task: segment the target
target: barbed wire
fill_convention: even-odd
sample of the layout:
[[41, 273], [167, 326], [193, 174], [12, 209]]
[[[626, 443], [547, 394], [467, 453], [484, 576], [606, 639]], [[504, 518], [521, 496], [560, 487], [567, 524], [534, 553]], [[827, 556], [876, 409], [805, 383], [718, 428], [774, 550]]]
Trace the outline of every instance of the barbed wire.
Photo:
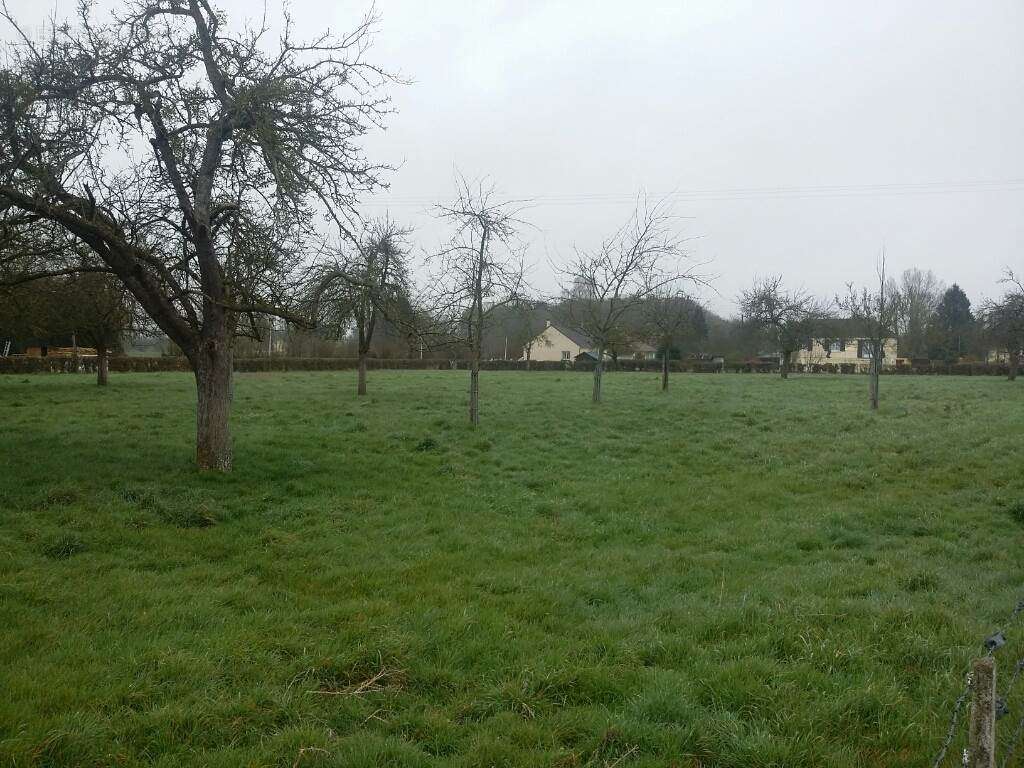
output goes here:
[[[974, 677], [969, 670], [965, 675], [965, 684], [954, 703], [945, 737], [932, 764], [932, 768], [940, 768], [946, 760], [950, 748], [957, 735], [964, 706], [970, 694]], [[1001, 627], [983, 640], [984, 657], [993, 657], [1007, 642], [1006, 631], [1013, 626], [1024, 611], [1024, 599], [1020, 599]], [[995, 714], [998, 720], [1011, 712], [1008, 703], [1014, 687], [1024, 668], [1024, 656], [1016, 662], [1013, 672], [1002, 696], [997, 697]], [[1024, 733], [1024, 716], [1022, 716], [1012, 736], [1000, 767], [1007, 768], [1010, 759]], [[962, 765], [966, 766], [969, 758], [968, 751], [964, 749], [962, 755]]]
[[955, 737], [962, 708], [970, 692], [972, 683], [972, 672], [967, 672], [965, 679], [965, 684], [962, 691], [955, 701], [946, 736], [933, 763], [933, 768], [939, 768], [945, 760], [948, 751]]
[[[1024, 715], [1019, 720], [1015, 729], [1007, 745], [1006, 751], [1001, 763], [1001, 768], [1005, 768], [1010, 764], [1010, 760], [1013, 754], [1020, 742], [1021, 737], [1024, 732]], [[1013, 689], [1024, 667], [1024, 656], [1017, 661], [1009, 682], [1003, 695], [999, 700], [1003, 707], [1003, 714], [1009, 714], [1008, 702]]]

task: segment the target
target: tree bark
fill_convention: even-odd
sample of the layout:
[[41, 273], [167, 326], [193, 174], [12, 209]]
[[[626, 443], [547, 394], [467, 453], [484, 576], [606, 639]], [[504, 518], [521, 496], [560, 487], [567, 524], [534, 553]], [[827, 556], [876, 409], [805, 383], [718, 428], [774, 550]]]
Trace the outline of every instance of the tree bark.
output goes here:
[[232, 394], [233, 361], [230, 346], [223, 341], [209, 343], [195, 355], [194, 368], [197, 386], [197, 415], [196, 460], [199, 469], [226, 472], [231, 471], [233, 458], [229, 426], [229, 418]]
[[597, 359], [594, 370], [593, 385], [592, 402], [596, 404], [602, 402], [602, 385], [603, 363], [603, 350], [597, 350]]
[[469, 405], [469, 414], [470, 420], [473, 425], [478, 425], [480, 420], [479, 407], [479, 379], [480, 363], [478, 355], [474, 354], [470, 364], [470, 382]]
[[661, 391], [667, 391], [669, 382], [669, 363], [668, 350], [667, 349], [663, 352], [662, 363], [662, 372]]
[[1018, 374], [1020, 360], [1020, 356], [1019, 352], [1012, 352], [1009, 354], [1008, 369], [1008, 381], [1015, 381]]
[[358, 358], [357, 391], [357, 395], [364, 396], [367, 394], [367, 352], [360, 350]]
[[792, 355], [791, 351], [783, 351], [782, 356], [780, 369], [781, 371], [781, 379], [788, 379], [790, 367], [791, 355]]
[[877, 410], [879, 403], [879, 385], [880, 363], [876, 356], [872, 356], [869, 368], [869, 388], [870, 406], [872, 410]]
[[474, 426], [479, 424], [480, 415], [479, 410], [479, 381], [480, 363], [482, 356], [482, 337], [484, 313], [483, 308], [483, 275], [485, 267], [485, 257], [489, 232], [485, 226], [482, 233], [477, 259], [473, 290], [474, 305], [473, 310], [472, 346], [470, 368], [469, 419]]
[[108, 352], [105, 344], [101, 343], [97, 345], [97, 385], [102, 386], [108, 385], [108, 376], [109, 372], [108, 359]]

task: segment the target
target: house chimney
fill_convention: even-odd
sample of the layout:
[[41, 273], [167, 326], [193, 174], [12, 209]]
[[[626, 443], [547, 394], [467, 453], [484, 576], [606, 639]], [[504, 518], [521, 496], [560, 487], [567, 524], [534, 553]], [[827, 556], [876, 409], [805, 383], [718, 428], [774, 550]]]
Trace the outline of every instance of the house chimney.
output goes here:
[[548, 318], [545, 322], [545, 326], [546, 328], [551, 326], [551, 322]]

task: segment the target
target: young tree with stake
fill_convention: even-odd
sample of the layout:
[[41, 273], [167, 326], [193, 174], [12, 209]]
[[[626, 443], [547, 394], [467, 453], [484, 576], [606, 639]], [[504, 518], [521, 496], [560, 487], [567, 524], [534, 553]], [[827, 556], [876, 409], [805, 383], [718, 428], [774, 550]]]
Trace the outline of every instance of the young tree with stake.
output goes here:
[[499, 201], [493, 187], [484, 185], [484, 181], [468, 182], [460, 177], [456, 199], [453, 203], [437, 206], [438, 217], [455, 227], [451, 240], [431, 259], [434, 268], [423, 304], [428, 307], [437, 327], [432, 333], [451, 338], [461, 338], [468, 346], [470, 359], [469, 420], [475, 426], [480, 421], [480, 397], [479, 380], [484, 328], [498, 308], [522, 304], [527, 291], [526, 272], [522, 246], [517, 239], [518, 228], [524, 223], [517, 218], [518, 208], [508, 202]]
[[269, 26], [232, 28], [208, 0], [121, 0], [117, 12], [101, 20], [91, 2], [80, 4], [78, 23], [55, 27], [48, 41], [39, 45], [22, 31], [4, 4], [0, 12], [22, 41], [10, 48], [12, 65], [0, 75], [0, 216], [3, 229], [25, 229], [48, 223], [89, 251], [86, 264], [45, 263], [36, 276], [86, 270], [115, 274], [149, 317], [185, 353], [195, 373], [197, 392], [196, 460], [199, 468], [229, 471], [232, 463], [229, 417], [232, 386], [233, 338], [261, 315], [302, 322], [293, 307], [308, 242], [318, 239], [315, 225], [324, 215], [343, 232], [351, 232], [351, 211], [359, 194], [380, 187], [383, 168], [364, 159], [358, 142], [391, 108], [379, 90], [391, 78], [365, 59], [375, 20], [366, 16], [352, 32], [337, 39], [326, 33], [306, 43], [294, 40], [288, 15], [272, 43]]
[[625, 335], [624, 321], [647, 300], [661, 292], [676, 290], [685, 282], [702, 283], [702, 279], [683, 269], [681, 263], [685, 256], [682, 246], [683, 241], [674, 229], [675, 220], [665, 199], [652, 204], [647, 198], [641, 198], [628, 221], [592, 251], [577, 250], [575, 257], [561, 270], [565, 296], [561, 309], [572, 324], [591, 338], [596, 358], [593, 377], [592, 401], [599, 404], [602, 400], [604, 355], [614, 343]]
[[869, 401], [872, 410], [877, 410], [879, 402], [879, 380], [884, 358], [886, 341], [895, 336], [902, 310], [898, 293], [893, 293], [886, 281], [886, 261], [883, 253], [878, 266], [878, 286], [875, 290], [865, 287], [858, 290], [852, 283], [848, 285], [848, 292], [846, 296], [837, 297], [836, 302], [840, 309], [846, 313], [862, 334], [870, 355], [869, 372]]

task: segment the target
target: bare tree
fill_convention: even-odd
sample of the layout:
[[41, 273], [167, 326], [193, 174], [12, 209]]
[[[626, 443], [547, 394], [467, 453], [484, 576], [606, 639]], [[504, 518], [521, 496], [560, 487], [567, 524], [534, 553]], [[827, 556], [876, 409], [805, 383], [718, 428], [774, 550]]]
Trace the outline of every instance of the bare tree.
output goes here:
[[518, 219], [519, 208], [513, 203], [499, 201], [493, 186], [486, 186], [482, 180], [471, 182], [458, 178], [456, 200], [450, 204], [437, 206], [438, 217], [452, 224], [454, 230], [451, 239], [439, 252], [431, 257], [432, 273], [424, 300], [436, 325], [435, 336], [462, 339], [468, 346], [470, 357], [469, 420], [476, 426], [480, 418], [479, 378], [484, 329], [497, 309], [524, 302], [527, 289], [523, 248], [517, 239], [517, 231], [524, 223]]
[[592, 402], [601, 403], [604, 354], [625, 336], [624, 320], [649, 298], [659, 293], [678, 289], [685, 282], [704, 282], [700, 278], [682, 267], [684, 257], [683, 240], [675, 231], [676, 218], [671, 213], [665, 200], [653, 203], [642, 197], [628, 221], [591, 252], [577, 250], [573, 259], [561, 271], [565, 297], [561, 307], [571, 323], [591, 338], [596, 358], [593, 381]]
[[812, 342], [829, 313], [828, 308], [820, 301], [802, 290], [788, 291], [784, 288], [781, 276], [770, 276], [755, 281], [752, 288], [743, 292], [739, 301], [742, 321], [763, 330], [775, 345], [781, 356], [780, 363], [781, 377], [786, 380], [791, 369], [793, 353]]
[[292, 305], [301, 269], [323, 213], [344, 232], [351, 231], [352, 207], [359, 193], [379, 187], [381, 167], [364, 160], [357, 141], [391, 109], [379, 90], [390, 78], [365, 59], [375, 20], [368, 16], [340, 40], [325, 34], [305, 43], [294, 41], [289, 17], [278, 39], [271, 42], [268, 25], [230, 29], [224, 15], [207, 0], [124, 0], [108, 20], [96, 18], [93, 3], [81, 2], [77, 24], [56, 27], [45, 44], [36, 44], [17, 24], [4, 4], [0, 16], [12, 24], [22, 43], [10, 48], [11, 68], [0, 75], [0, 215], [4, 229], [27, 229], [48, 222], [67, 240], [89, 249], [85, 262], [42, 258], [34, 276], [98, 270], [116, 275], [155, 324], [183, 351], [195, 373], [197, 388], [197, 465], [202, 469], [230, 470], [232, 461], [229, 425], [233, 340], [263, 314], [301, 322]]
[[899, 293], [892, 293], [886, 279], [886, 262], [884, 251], [878, 263], [878, 288], [873, 290], [867, 287], [857, 289], [852, 283], [848, 284], [848, 293], [835, 299], [841, 310], [848, 314], [854, 326], [858, 328], [869, 348], [870, 359], [869, 372], [869, 394], [871, 410], [877, 410], [879, 401], [879, 380], [885, 352], [885, 342], [895, 336], [902, 310]]
[[134, 315], [134, 303], [121, 282], [111, 275], [105, 274], [84, 273], [57, 279], [58, 285], [55, 289], [64, 309], [64, 322], [70, 326], [77, 338], [96, 349], [97, 355], [97, 385], [106, 386], [109, 380], [109, 356], [111, 352], [120, 350], [125, 334], [132, 332], [139, 324]]
[[523, 357], [528, 371], [531, 367], [531, 359], [534, 348], [537, 344], [544, 324], [539, 315], [540, 311], [549, 312], [548, 307], [545, 303], [538, 301], [523, 301], [518, 306], [518, 315], [521, 322], [519, 328], [519, 339]]
[[356, 336], [358, 360], [357, 395], [365, 395], [367, 391], [367, 359], [378, 323], [388, 318], [394, 320], [399, 317], [402, 299], [408, 294], [409, 283], [406, 257], [407, 249], [404, 241], [409, 231], [401, 228], [389, 219], [385, 218], [371, 223], [361, 237], [356, 238], [348, 256], [339, 258], [319, 276], [316, 291], [317, 316], [321, 325], [341, 336], [353, 326]]
[[687, 338], [706, 337], [707, 329], [703, 309], [690, 297], [681, 291], [670, 288], [658, 292], [647, 300], [643, 305], [644, 325], [648, 336], [661, 353], [662, 359], [661, 390], [668, 391], [671, 352]]
[[996, 346], [996, 350], [1007, 352], [1008, 364], [1008, 380], [1014, 381], [1018, 374], [1021, 357], [1024, 352], [1024, 281], [1011, 270], [1007, 270], [1004, 277], [1000, 282], [1008, 288], [1001, 299], [987, 301], [982, 307], [982, 318], [987, 336]]
[[887, 290], [891, 296], [898, 296], [900, 311], [896, 329], [901, 356], [913, 358], [927, 356], [929, 343], [928, 330], [946, 287], [944, 283], [932, 271], [914, 268], [903, 271], [898, 284], [891, 279]]
[[0, 314], [7, 315], [0, 323], [19, 329], [25, 334], [50, 339], [62, 337], [71, 339], [73, 347], [77, 350], [80, 342], [95, 349], [97, 354], [97, 385], [106, 386], [109, 380], [109, 354], [120, 349], [125, 334], [139, 327], [140, 323], [132, 300], [115, 276], [103, 273], [84, 272], [23, 281], [5, 281], [0, 270], [0, 303], [7, 311]]

